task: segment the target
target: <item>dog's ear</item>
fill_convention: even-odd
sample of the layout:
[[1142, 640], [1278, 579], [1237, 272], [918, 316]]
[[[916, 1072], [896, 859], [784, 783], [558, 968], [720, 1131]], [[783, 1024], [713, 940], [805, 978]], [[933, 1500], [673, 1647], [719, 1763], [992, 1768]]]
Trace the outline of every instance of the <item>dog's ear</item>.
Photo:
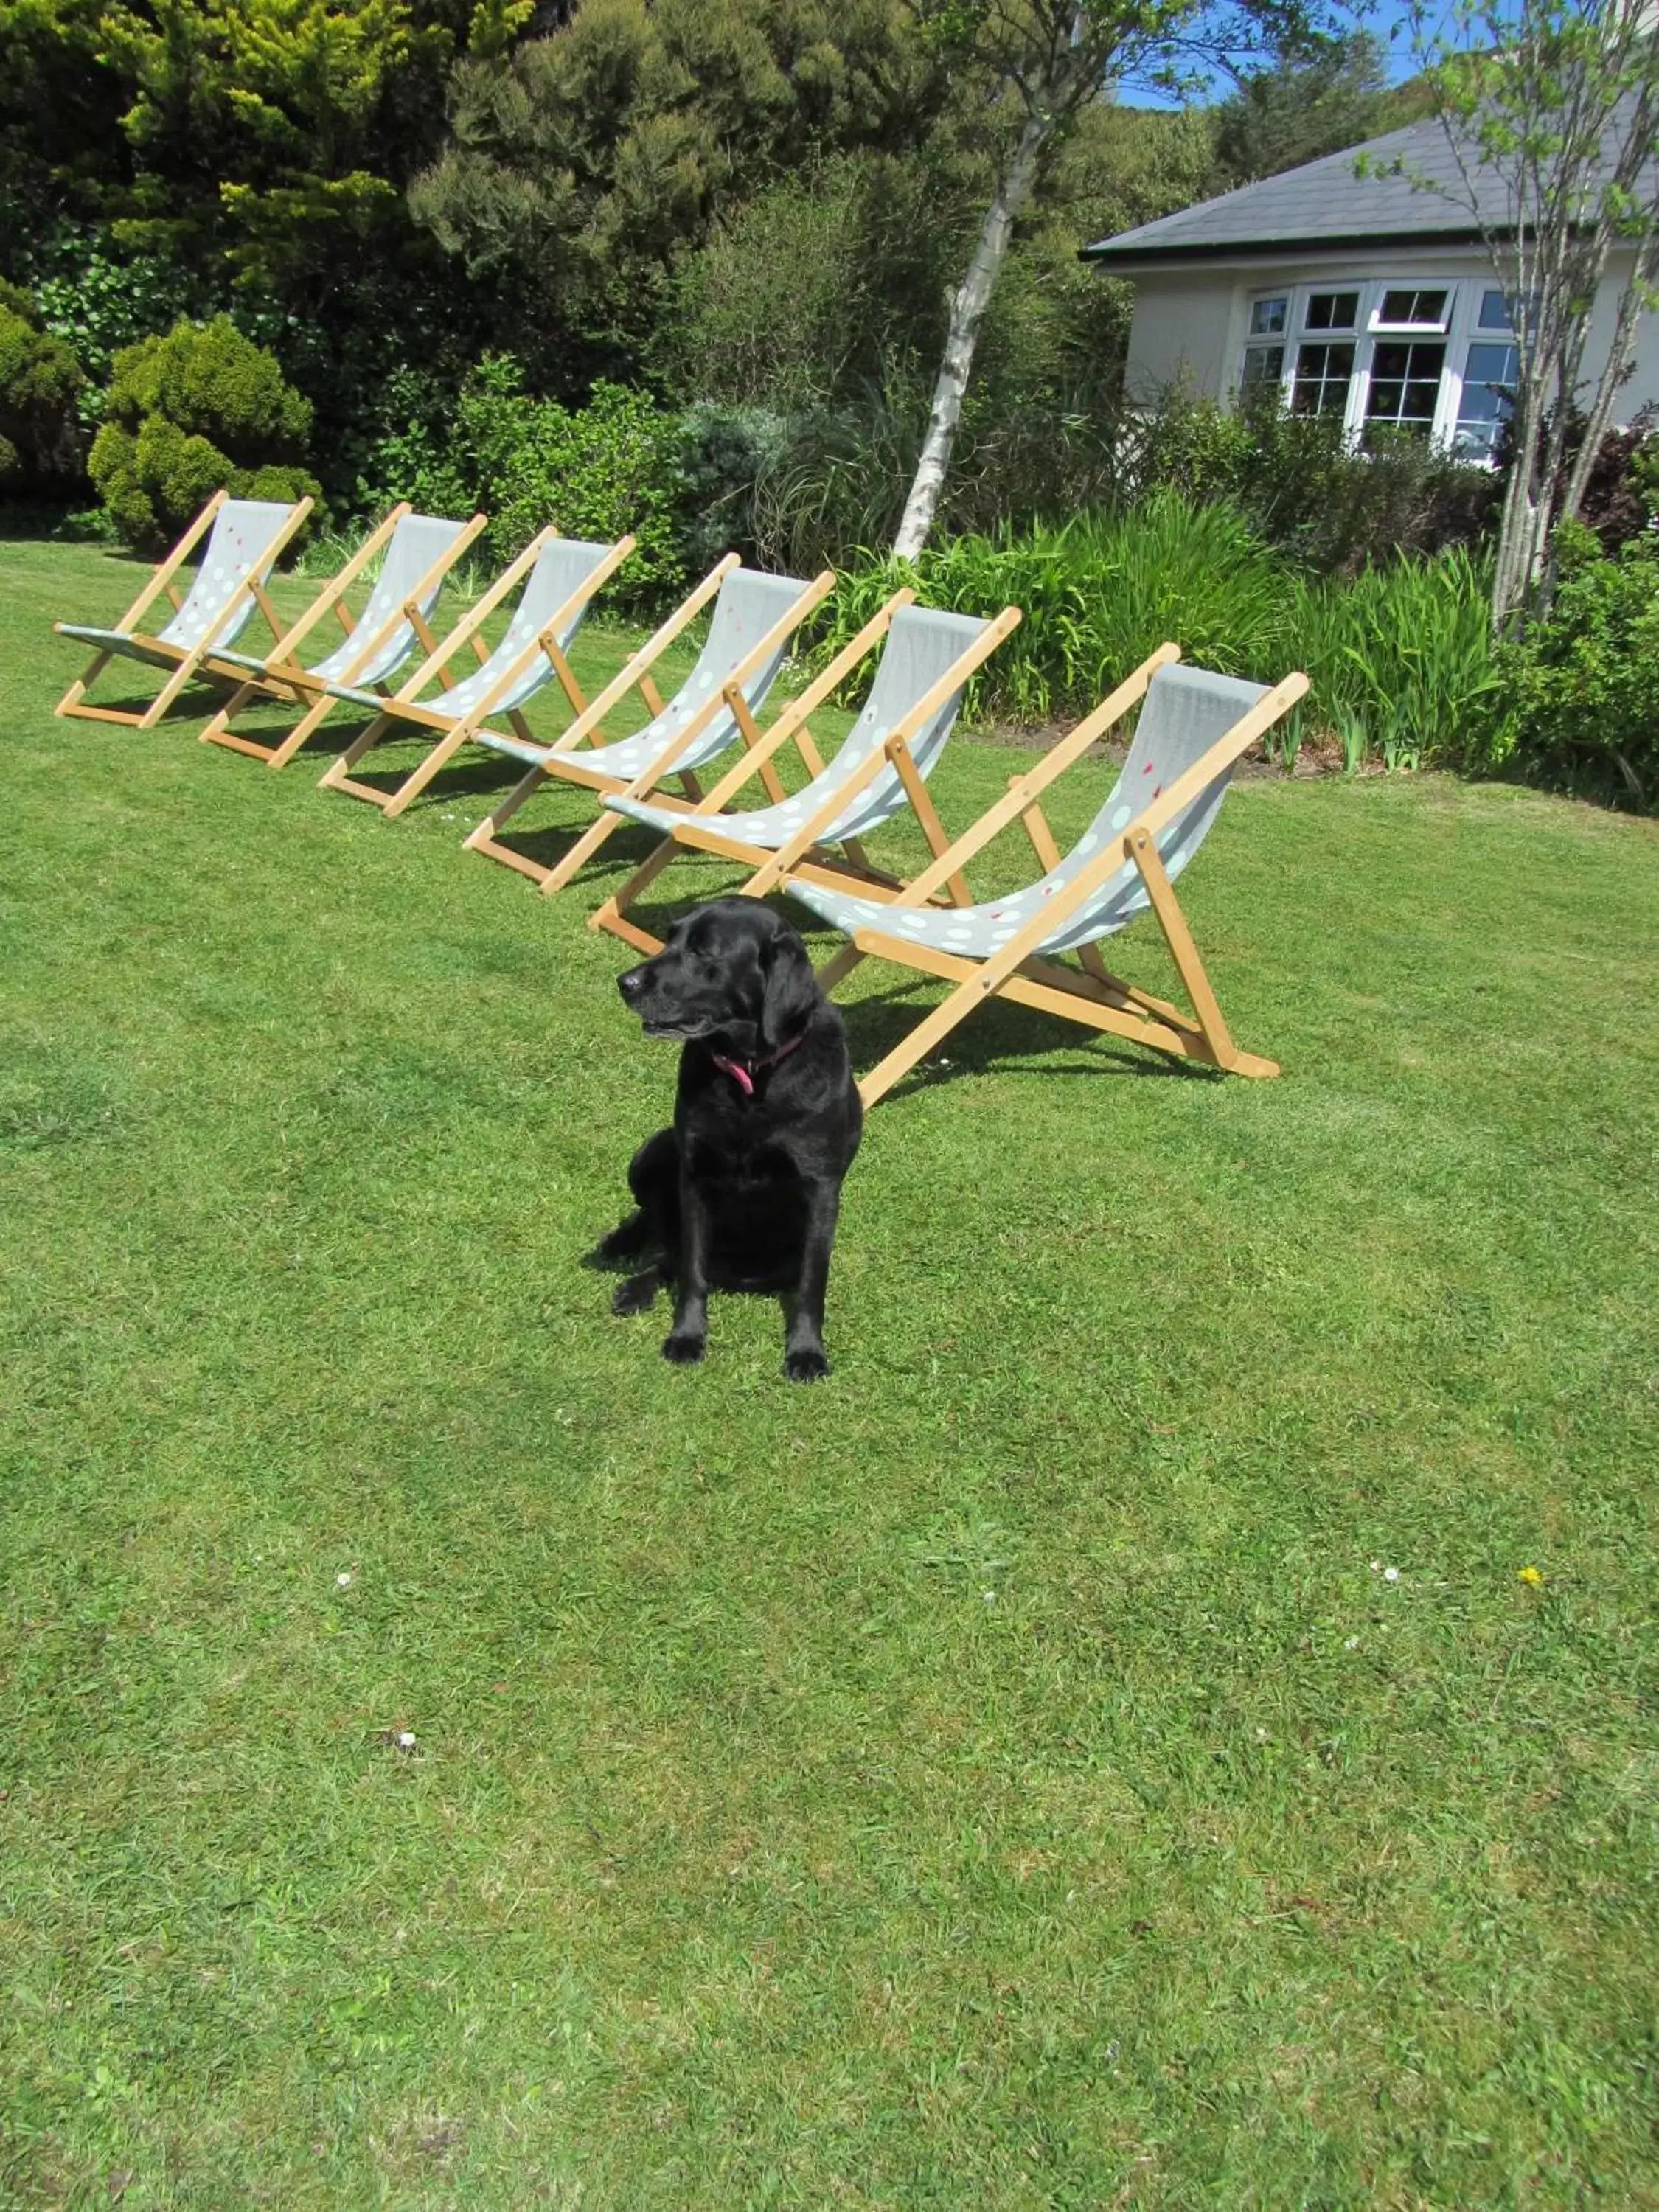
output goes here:
[[805, 1027], [820, 993], [805, 945], [793, 930], [781, 924], [764, 952], [764, 988], [762, 1014], [762, 1043], [766, 1049], [775, 1049]]

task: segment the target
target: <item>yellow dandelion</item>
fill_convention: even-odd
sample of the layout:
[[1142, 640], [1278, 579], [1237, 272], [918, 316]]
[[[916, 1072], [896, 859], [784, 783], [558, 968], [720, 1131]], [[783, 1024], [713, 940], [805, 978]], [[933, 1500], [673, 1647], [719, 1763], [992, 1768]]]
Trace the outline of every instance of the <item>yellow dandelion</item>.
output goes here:
[[1545, 1579], [1540, 1570], [1534, 1565], [1528, 1565], [1519, 1571], [1517, 1579], [1533, 1589], [1541, 1587]]

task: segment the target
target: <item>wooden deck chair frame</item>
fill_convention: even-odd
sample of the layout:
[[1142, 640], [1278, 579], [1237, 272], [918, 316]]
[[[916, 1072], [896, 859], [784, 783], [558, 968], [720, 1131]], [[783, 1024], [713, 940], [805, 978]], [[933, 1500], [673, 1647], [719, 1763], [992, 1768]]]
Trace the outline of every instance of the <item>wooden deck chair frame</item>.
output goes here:
[[[616, 542], [605, 556], [554, 611], [542, 630], [515, 655], [471, 712], [457, 720], [420, 702], [417, 694], [435, 678], [446, 690], [453, 686], [447, 665], [463, 647], [470, 647], [482, 666], [491, 658], [482, 625], [531, 572], [545, 545], [561, 533], [551, 525], [537, 535], [487, 593], [434, 650], [319, 780], [319, 787], [336, 790], [379, 806], [389, 820], [397, 818], [450, 760], [480, 730], [539, 656], [547, 658], [574, 714], [580, 718], [588, 705], [559, 640], [559, 631], [570, 617], [593, 598], [631, 555], [637, 543], [631, 532]], [[350, 772], [389, 730], [400, 723], [430, 730], [437, 736], [431, 750], [397, 788], [388, 793], [356, 779]], [[507, 718], [522, 742], [535, 740], [518, 708], [507, 709]]]
[[[154, 701], [142, 712], [88, 705], [85, 696], [106, 667], [122, 655], [112, 649], [97, 649], [82, 676], [71, 684], [54, 710], [57, 715], [148, 730], [157, 726], [192, 679], [207, 673], [234, 678], [240, 673], [223, 664], [210, 669], [213, 642], [245, 597], [252, 595], [276, 638], [285, 628], [269, 598], [264, 575], [252, 574], [232, 591], [198, 643], [187, 650], [163, 643], [160, 637], [136, 627], [155, 599], [165, 592], [176, 613], [185, 603], [174, 580], [178, 572], [206, 534], [230, 495], [223, 487], [211, 497], [169, 553], [155, 567], [137, 597], [113, 628], [131, 635], [148, 650], [177, 663]], [[308, 495], [295, 502], [291, 515], [270, 542], [264, 565], [267, 574], [307, 519], [315, 501]]]
[[[718, 814], [751, 777], [761, 776], [770, 797], [776, 780], [764, 781], [772, 757], [783, 744], [807, 739], [802, 755], [815, 781], [827, 771], [807, 731], [808, 720], [884, 635], [896, 613], [915, 598], [908, 586], [895, 593], [763, 735], [756, 729], [740, 761], [700, 801], [684, 807], [684, 816], [625, 884], [589, 917], [589, 928], [606, 930], [647, 955], [659, 950], [662, 943], [629, 918], [629, 907], [678, 854], [689, 849], [731, 860], [754, 871], [738, 895], [762, 898], [792, 874], [842, 886], [853, 883], [902, 890], [902, 880], [873, 866], [857, 836], [842, 842], [839, 854], [819, 842], [825, 830], [886, 767], [894, 767], [936, 859], [949, 849], [949, 842], [924, 778], [911, 753], [910, 742], [1018, 626], [1023, 616], [1018, 607], [1006, 607], [900, 719], [881, 745], [833, 789], [786, 844], [774, 850], [745, 842], [721, 825]], [[959, 871], [951, 872], [952, 896], [968, 904], [969, 892]], [[742, 727], [747, 713], [728, 687], [726, 696]], [[653, 803], [679, 811], [679, 802], [659, 793]]]
[[[1240, 1049], [1234, 1042], [1158, 848], [1158, 836], [1306, 695], [1310, 679], [1298, 671], [1273, 688], [1056, 893], [1007, 944], [983, 961], [921, 945], [873, 925], [860, 929], [819, 973], [829, 990], [868, 956], [939, 976], [956, 987], [858, 1085], [865, 1105], [872, 1106], [976, 1008], [994, 995], [1144, 1044], [1174, 1057], [1257, 1079], [1279, 1074], [1279, 1064]], [[1179, 647], [1162, 647], [1031, 771], [1012, 780], [1007, 794], [890, 901], [895, 906], [926, 903], [978, 853], [1017, 820], [1024, 824], [1045, 872], [1062, 858], [1041, 808], [1042, 793], [1144, 696], [1158, 668], [1179, 659]], [[1037, 948], [1128, 860], [1135, 866], [1191, 1003], [1188, 1013], [1110, 973], [1093, 943], [1080, 948], [1079, 970], [1042, 956]]]
[[[498, 831], [549, 780], [573, 783], [601, 797], [611, 793], [641, 796], [655, 793], [717, 713], [822, 603], [835, 587], [835, 572], [824, 569], [808, 584], [797, 600], [744, 654], [721, 690], [714, 692], [642, 772], [626, 784], [603, 766], [603, 747], [584, 757], [576, 750], [602, 733], [601, 719], [636, 688], [653, 717], [664, 712], [664, 702], [649, 671], [668, 647], [718, 592], [727, 574], [742, 564], [735, 552], [724, 557], [533, 768], [464, 842], [465, 848], [482, 853], [528, 877], [545, 896], [561, 891], [626, 819], [605, 809], [553, 868], [547, 868], [499, 842]], [[753, 723], [745, 701], [737, 722], [746, 745]], [[699, 796], [695, 776], [686, 780], [690, 798]]]
[[[409, 623], [423, 652], [430, 655], [438, 644], [422, 609], [422, 603], [487, 527], [487, 515], [475, 513], [453, 541], [419, 578], [403, 605], [374, 631], [358, 637], [362, 626], [345, 599], [375, 556], [387, 546], [398, 525], [415, 511], [410, 501], [396, 505], [339, 573], [274, 645], [262, 676], [229, 664], [216, 664], [240, 682], [233, 696], [200, 733], [200, 741], [230, 748], [280, 770], [301, 750], [335, 706], [342, 702], [295, 659], [299, 646], [331, 612], [358, 648], [344, 669], [343, 681], [355, 681], [362, 665], [371, 660], [399, 621]], [[256, 696], [302, 706], [307, 708], [296, 727], [277, 745], [265, 745], [237, 733], [229, 726]]]

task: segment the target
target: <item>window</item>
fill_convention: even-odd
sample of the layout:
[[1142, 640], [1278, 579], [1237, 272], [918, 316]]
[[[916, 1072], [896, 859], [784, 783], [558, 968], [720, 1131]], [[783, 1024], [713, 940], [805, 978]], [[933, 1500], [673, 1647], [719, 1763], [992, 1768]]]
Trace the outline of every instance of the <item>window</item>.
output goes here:
[[1340, 423], [1346, 438], [1364, 447], [1397, 432], [1438, 441], [1465, 459], [1491, 465], [1511, 406], [1517, 373], [1516, 302], [1488, 282], [1425, 283], [1398, 276], [1379, 282], [1284, 287], [1249, 301], [1238, 369], [1240, 393], [1277, 387], [1292, 413]]
[[1379, 341], [1374, 348], [1365, 411], [1367, 442], [1372, 431], [1383, 428], [1404, 429], [1428, 437], [1433, 429], [1447, 349], [1443, 343]]
[[1384, 290], [1372, 326], [1379, 330], [1442, 331], [1446, 326], [1446, 289], [1390, 289]]
[[1241, 383], [1244, 391], [1283, 383], [1285, 350], [1282, 343], [1261, 343], [1276, 339], [1282, 341], [1288, 315], [1289, 295], [1277, 295], [1259, 299], [1252, 302]]
[[1513, 343], [1484, 341], [1472, 343], [1468, 349], [1453, 442], [1455, 453], [1462, 459], [1490, 462], [1494, 459], [1501, 430], [1511, 413], [1518, 371], [1518, 352]]
[[1358, 301], [1358, 292], [1312, 293], [1308, 300], [1304, 326], [1309, 331], [1349, 331], [1355, 328]]
[[1356, 347], [1352, 343], [1327, 344], [1304, 343], [1300, 345], [1291, 390], [1291, 410], [1298, 415], [1346, 415]]

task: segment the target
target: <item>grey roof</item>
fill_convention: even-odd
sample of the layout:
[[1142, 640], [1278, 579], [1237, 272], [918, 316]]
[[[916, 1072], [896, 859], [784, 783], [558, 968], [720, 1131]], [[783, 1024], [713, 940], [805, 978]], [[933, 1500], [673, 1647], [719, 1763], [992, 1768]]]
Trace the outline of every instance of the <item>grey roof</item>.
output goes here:
[[[1216, 257], [1260, 248], [1314, 249], [1359, 246], [1404, 238], [1443, 244], [1479, 241], [1482, 234], [1444, 127], [1431, 118], [1088, 246], [1081, 257], [1121, 266]], [[1470, 165], [1482, 220], [1496, 232], [1514, 229], [1514, 211], [1506, 182], [1498, 172]], [[1362, 154], [1369, 167], [1385, 172], [1398, 164], [1405, 173], [1356, 173]]]

